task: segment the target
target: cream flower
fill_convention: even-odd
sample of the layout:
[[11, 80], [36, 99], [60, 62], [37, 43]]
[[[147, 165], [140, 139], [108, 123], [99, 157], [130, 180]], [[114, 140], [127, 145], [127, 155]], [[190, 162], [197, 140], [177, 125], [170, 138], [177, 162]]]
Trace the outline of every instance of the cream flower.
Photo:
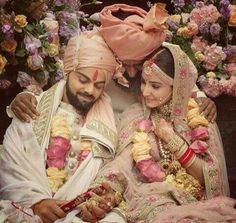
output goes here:
[[216, 74], [213, 72], [207, 72], [206, 77], [210, 79], [215, 79], [216, 78]]
[[188, 110], [192, 109], [193, 108], [198, 108], [199, 107], [197, 102], [192, 98], [191, 97], [188, 103]]
[[144, 141], [142, 142], [134, 143], [133, 146], [132, 151], [131, 149], [133, 159], [137, 162], [141, 160], [148, 159], [152, 158], [151, 157], [149, 153], [151, 149], [151, 148], [150, 144]]
[[49, 182], [49, 185], [53, 193], [55, 193], [64, 183], [66, 179], [66, 174], [64, 170], [59, 170], [58, 168], [52, 167], [50, 167], [46, 170]]
[[56, 64], [60, 70], [63, 70], [64, 68], [64, 64], [62, 60], [58, 59], [56, 63]]
[[146, 141], [147, 143], [149, 140], [148, 134], [144, 132], [135, 132], [133, 137], [133, 141], [134, 143]]
[[203, 54], [199, 51], [197, 51], [194, 56], [196, 59], [197, 60], [202, 62], [202, 60], [203, 62], [205, 58], [204, 54]]
[[24, 28], [28, 23], [27, 21], [27, 17], [23, 15], [17, 15], [14, 20], [16, 23], [20, 28]]
[[50, 57], [54, 57], [59, 54], [59, 49], [58, 45], [52, 43], [48, 45], [50, 46], [47, 48], [47, 51]]
[[51, 129], [51, 135], [52, 137], [59, 136], [63, 137], [69, 140], [71, 137], [71, 132], [68, 126], [67, 125], [66, 121], [64, 117], [60, 115], [55, 115], [52, 120]]
[[188, 105], [188, 109], [187, 116], [188, 124], [190, 127], [191, 128], [195, 128], [199, 126], [200, 125], [204, 126], [208, 126], [209, 122], [208, 121], [204, 116], [200, 114], [199, 110], [199, 106], [196, 101], [192, 98], [191, 100], [190, 98]]
[[189, 121], [195, 117], [195, 116], [199, 115], [199, 107], [195, 107], [197, 108], [193, 108], [187, 112], [187, 120]]
[[201, 115], [198, 115], [196, 116], [190, 120], [188, 124], [191, 128], [195, 128], [200, 125], [204, 126], [208, 126], [209, 122], [208, 121], [205, 117]]
[[172, 15], [169, 17], [169, 21], [170, 20], [177, 24], [180, 24], [181, 18], [182, 17], [178, 14], [174, 14], [176, 15]]

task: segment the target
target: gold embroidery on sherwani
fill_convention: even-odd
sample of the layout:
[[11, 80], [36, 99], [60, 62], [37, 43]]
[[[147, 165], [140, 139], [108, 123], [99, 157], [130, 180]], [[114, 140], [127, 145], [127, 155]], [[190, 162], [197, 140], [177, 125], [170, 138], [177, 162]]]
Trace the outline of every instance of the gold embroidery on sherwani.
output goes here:
[[50, 129], [50, 121], [53, 110], [53, 103], [56, 89], [57, 89], [58, 84], [53, 85], [48, 91], [46, 91], [40, 100], [37, 106], [37, 110], [39, 111], [40, 115], [33, 123], [33, 129], [36, 136], [38, 142], [40, 146], [41, 147], [47, 134], [47, 129]]
[[117, 141], [117, 137], [115, 132], [103, 123], [101, 121], [97, 120], [91, 120], [90, 122], [86, 124], [86, 126], [87, 128], [92, 130], [102, 135], [107, 139], [112, 142], [113, 145], [116, 145]]
[[94, 157], [98, 157], [106, 159], [110, 159], [113, 158], [112, 154], [110, 153], [108, 149], [101, 145], [96, 142], [92, 141], [92, 149], [91, 147], [93, 154]]

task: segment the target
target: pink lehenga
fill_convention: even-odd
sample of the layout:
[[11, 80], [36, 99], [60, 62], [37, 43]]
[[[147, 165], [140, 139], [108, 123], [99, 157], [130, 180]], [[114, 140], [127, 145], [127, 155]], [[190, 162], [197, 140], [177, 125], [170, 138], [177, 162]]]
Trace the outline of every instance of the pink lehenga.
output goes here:
[[[178, 47], [166, 43], [162, 45], [171, 51], [175, 61], [175, 75], [172, 100], [161, 107], [151, 111], [141, 104], [132, 105], [128, 110], [124, 112], [119, 129], [119, 151], [115, 160], [106, 165], [101, 171], [95, 183], [108, 182], [114, 190], [120, 192], [123, 197], [123, 201], [119, 205], [118, 209], [126, 218], [128, 222], [190, 222], [236, 222], [236, 210], [234, 207], [236, 201], [228, 197], [229, 191], [223, 149], [219, 132], [216, 124], [208, 124], [209, 135], [207, 151], [196, 155], [202, 160], [202, 168], [205, 182], [205, 187], [198, 187], [197, 180], [190, 176], [180, 164], [175, 160], [170, 161], [171, 166], [174, 161], [179, 170], [168, 171], [164, 171], [165, 175], [164, 179], [157, 182], [149, 181], [142, 176], [139, 172], [132, 156], [133, 142], [133, 138], [138, 126], [142, 120], [150, 120], [154, 124], [156, 118], [161, 117], [168, 120], [174, 120], [173, 124], [176, 132], [183, 137], [188, 145], [190, 144], [185, 134], [189, 130], [186, 121], [186, 114], [188, 101], [192, 97], [191, 93], [196, 80], [196, 71], [194, 67]], [[164, 158], [161, 152], [160, 141], [155, 135], [153, 131], [149, 131], [148, 135], [151, 148], [150, 154], [155, 162], [161, 165]], [[170, 176], [174, 176], [175, 180], [169, 180]], [[182, 77], [183, 70], [187, 71]], [[152, 171], [152, 168], [145, 171]]]

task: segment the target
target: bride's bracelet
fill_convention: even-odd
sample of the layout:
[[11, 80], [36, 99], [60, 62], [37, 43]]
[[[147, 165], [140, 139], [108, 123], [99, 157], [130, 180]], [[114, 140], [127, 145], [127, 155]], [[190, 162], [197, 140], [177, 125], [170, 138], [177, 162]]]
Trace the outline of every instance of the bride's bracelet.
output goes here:
[[173, 154], [174, 152], [175, 157], [176, 157], [183, 167], [188, 168], [191, 166], [196, 159], [197, 157], [195, 153], [189, 148], [185, 142], [180, 136], [176, 135], [167, 143], [168, 150], [169, 149]]
[[118, 206], [123, 200], [123, 197], [121, 193], [117, 191], [116, 191], [114, 195], [115, 204]]
[[193, 163], [197, 157], [195, 153], [194, 154], [193, 150], [186, 146], [185, 147], [181, 147], [183, 148], [178, 152], [175, 155], [178, 160], [181, 164], [183, 166], [186, 168], [189, 168]]
[[168, 148], [171, 152], [175, 154], [179, 152], [182, 148], [185, 144], [186, 145], [185, 141], [180, 137], [177, 135], [176, 135], [166, 144]]

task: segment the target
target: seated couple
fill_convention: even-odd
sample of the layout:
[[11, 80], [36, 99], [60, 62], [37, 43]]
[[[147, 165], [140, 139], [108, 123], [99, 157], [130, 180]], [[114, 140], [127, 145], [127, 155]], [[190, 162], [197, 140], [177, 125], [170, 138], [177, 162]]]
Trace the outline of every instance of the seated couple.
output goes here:
[[[61, 81], [37, 98], [37, 108], [40, 113], [38, 118], [28, 123], [22, 123], [15, 116], [5, 135], [3, 152], [0, 162], [1, 166], [0, 173], [1, 218], [9, 222], [78, 222], [159, 222], [236, 222], [235, 200], [225, 197], [229, 194], [223, 150], [216, 124], [209, 122], [199, 111], [199, 107], [192, 92], [197, 78], [197, 71], [191, 62], [178, 46], [165, 43], [144, 62], [141, 78], [141, 87], [142, 97], [139, 103], [133, 105], [124, 112], [118, 125], [118, 147], [116, 152], [117, 133], [113, 114], [109, 99], [104, 90], [116, 68], [116, 61], [112, 53], [98, 33], [88, 32], [70, 40], [64, 58], [66, 81]], [[104, 190], [88, 194], [90, 197], [67, 215], [60, 206], [91, 188], [100, 188]]]

